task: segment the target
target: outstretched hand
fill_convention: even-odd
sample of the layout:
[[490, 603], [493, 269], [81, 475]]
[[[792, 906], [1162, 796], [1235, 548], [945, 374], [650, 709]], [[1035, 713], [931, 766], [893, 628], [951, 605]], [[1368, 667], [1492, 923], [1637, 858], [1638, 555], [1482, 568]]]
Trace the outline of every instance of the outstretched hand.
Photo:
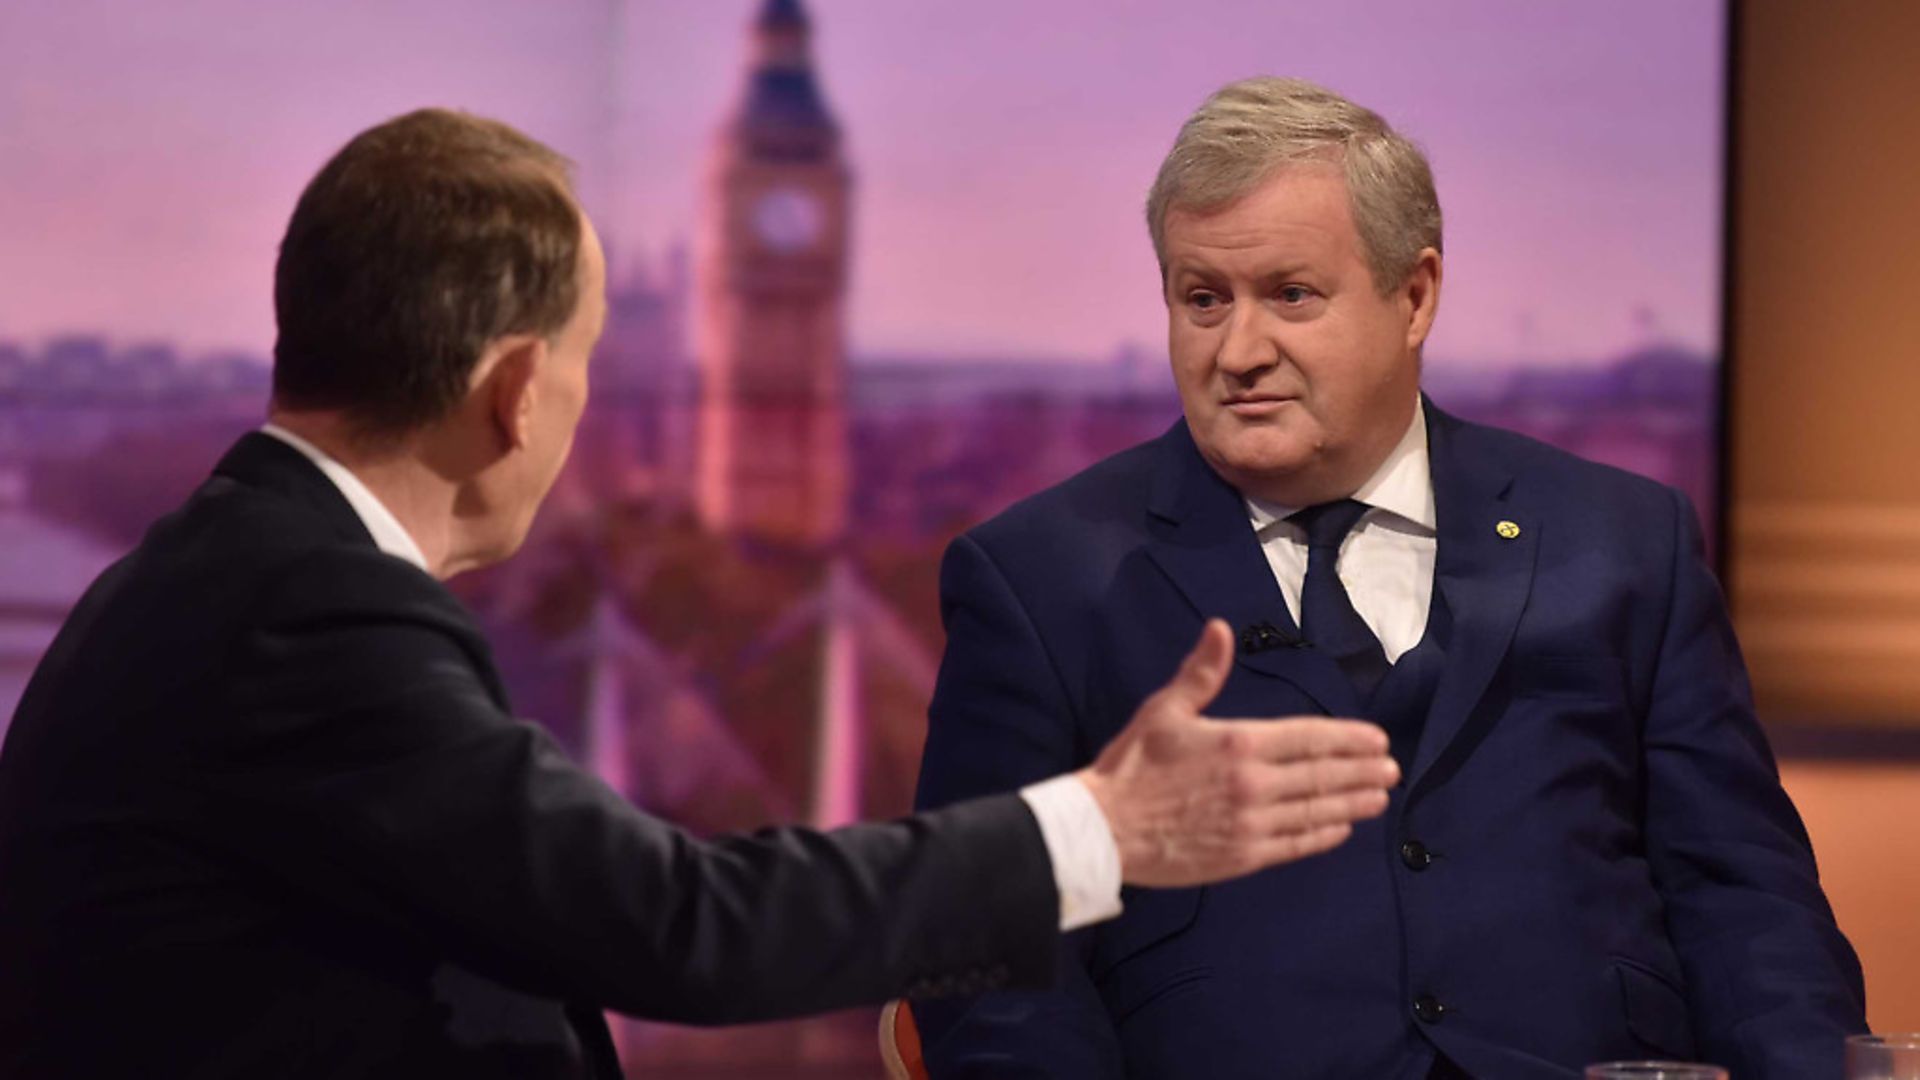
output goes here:
[[1317, 717], [1211, 719], [1200, 714], [1218, 694], [1231, 667], [1234, 641], [1228, 625], [1213, 618], [1171, 681], [1144, 701], [1127, 726], [1079, 776], [1100, 804], [1119, 848], [1123, 881], [1140, 886], [1181, 887], [1223, 880], [1326, 851], [1351, 836], [1353, 822], [1377, 816], [1388, 806], [1388, 790], [1400, 778], [1384, 731], [1368, 722]]

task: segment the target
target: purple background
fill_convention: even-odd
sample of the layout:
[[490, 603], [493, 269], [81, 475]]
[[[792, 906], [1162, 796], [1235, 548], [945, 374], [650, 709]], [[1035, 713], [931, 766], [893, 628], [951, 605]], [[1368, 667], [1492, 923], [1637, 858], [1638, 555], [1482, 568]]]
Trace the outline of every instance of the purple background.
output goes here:
[[[1164, 428], [1179, 412], [1165, 368], [1164, 313], [1140, 205], [1180, 120], [1221, 82], [1254, 73], [1299, 74], [1375, 107], [1430, 151], [1447, 217], [1446, 284], [1425, 380], [1441, 404], [1670, 481], [1712, 507], [1719, 319], [1724, 11], [1719, 3], [1636, 0], [1581, 6], [1515, 0], [1319, 5], [1271, 0], [977, 0], [962, 4], [813, 0], [816, 67], [856, 170], [852, 285], [847, 308], [854, 545], [838, 579], [822, 558], [706, 534], [673, 486], [691, 455], [690, 247], [713, 135], [742, 89], [751, 0], [622, 3], [9, 0], [0, 10], [0, 726], [53, 629], [90, 578], [196, 484], [223, 447], [263, 413], [274, 248], [300, 187], [352, 133], [411, 107], [449, 104], [509, 120], [568, 154], [611, 253], [614, 315], [577, 457], [519, 559], [456, 583], [495, 639], [516, 702], [634, 800], [704, 831], [809, 817], [832, 663], [815, 612], [833, 606], [861, 661], [842, 673], [860, 720], [858, 805], [875, 816], [907, 806], [940, 639], [933, 574], [946, 539], [1010, 501]], [[652, 1076], [875, 1075], [871, 1013], [718, 1034], [619, 1024], [624, 1055]]]

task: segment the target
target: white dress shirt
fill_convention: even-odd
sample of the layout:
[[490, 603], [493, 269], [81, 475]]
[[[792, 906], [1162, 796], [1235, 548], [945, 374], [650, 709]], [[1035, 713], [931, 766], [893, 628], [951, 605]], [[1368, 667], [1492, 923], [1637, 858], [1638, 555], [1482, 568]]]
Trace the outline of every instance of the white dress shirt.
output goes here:
[[[1407, 432], [1375, 473], [1352, 497], [1371, 507], [1343, 541], [1336, 566], [1356, 612], [1377, 636], [1390, 663], [1417, 645], [1424, 634], [1430, 606], [1437, 546], [1436, 519], [1423, 409], [1417, 404]], [[1300, 619], [1300, 596], [1309, 558], [1305, 530], [1284, 518], [1300, 509], [1247, 498], [1249, 518], [1297, 627]]]
[[[1035, 818], [1047, 850], [1060, 901], [1060, 929], [1064, 932], [1116, 916], [1121, 911], [1119, 854], [1109, 824], [1090, 790], [1076, 776], [1066, 774], [1024, 788], [1019, 792]], [[347, 467], [303, 438], [270, 422], [259, 430], [291, 446], [314, 464], [339, 490], [373, 538], [379, 550], [428, 570], [423, 552], [394, 515]]]

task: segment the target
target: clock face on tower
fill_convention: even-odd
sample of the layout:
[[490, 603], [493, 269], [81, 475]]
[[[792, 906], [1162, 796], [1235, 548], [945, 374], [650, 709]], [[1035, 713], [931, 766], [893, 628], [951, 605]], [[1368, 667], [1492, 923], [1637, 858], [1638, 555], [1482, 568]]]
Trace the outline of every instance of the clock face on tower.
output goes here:
[[759, 196], [752, 209], [752, 225], [759, 239], [771, 250], [783, 253], [794, 253], [811, 249], [819, 242], [823, 230], [825, 214], [819, 198], [805, 190], [788, 186], [773, 187]]

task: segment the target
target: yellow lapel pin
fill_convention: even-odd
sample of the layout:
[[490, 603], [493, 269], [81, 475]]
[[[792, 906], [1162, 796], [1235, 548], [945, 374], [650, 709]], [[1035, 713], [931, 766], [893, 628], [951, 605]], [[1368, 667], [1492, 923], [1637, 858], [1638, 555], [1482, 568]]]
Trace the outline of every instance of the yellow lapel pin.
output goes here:
[[1521, 532], [1520, 526], [1515, 522], [1508, 520], [1502, 520], [1496, 524], [1495, 531], [1501, 538], [1510, 540], [1517, 538]]

